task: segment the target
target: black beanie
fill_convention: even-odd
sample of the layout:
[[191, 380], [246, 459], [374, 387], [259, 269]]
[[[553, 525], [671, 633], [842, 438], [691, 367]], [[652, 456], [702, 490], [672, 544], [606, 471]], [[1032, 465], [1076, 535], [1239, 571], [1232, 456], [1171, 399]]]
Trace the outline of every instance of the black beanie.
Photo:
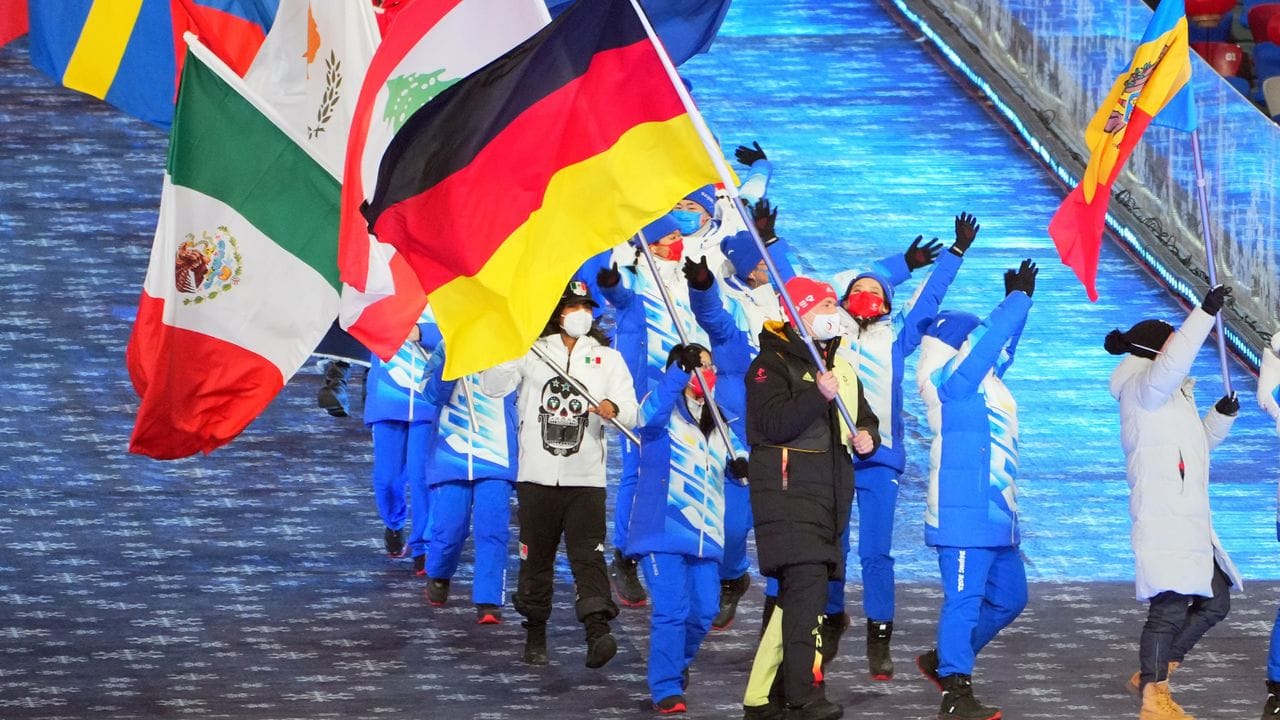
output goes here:
[[1110, 354], [1117, 355], [1127, 353], [1153, 361], [1162, 347], [1175, 330], [1173, 326], [1161, 320], [1149, 319], [1137, 323], [1126, 332], [1122, 332], [1118, 329], [1113, 330], [1106, 336], [1104, 347]]

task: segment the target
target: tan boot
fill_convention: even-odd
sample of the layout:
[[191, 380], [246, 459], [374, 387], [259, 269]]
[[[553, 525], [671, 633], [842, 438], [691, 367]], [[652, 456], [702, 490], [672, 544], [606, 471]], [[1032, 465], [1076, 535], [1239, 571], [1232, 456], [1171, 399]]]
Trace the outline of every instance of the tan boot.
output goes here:
[[1186, 713], [1172, 700], [1167, 681], [1157, 683], [1148, 683], [1143, 689], [1142, 696], [1143, 700], [1138, 720], [1194, 720], [1193, 716]]
[[[1129, 693], [1137, 697], [1142, 698], [1141, 687], [1140, 671], [1132, 674], [1125, 686]], [[1167, 678], [1171, 677], [1174, 671], [1180, 666], [1180, 662], [1170, 660], [1167, 664]]]

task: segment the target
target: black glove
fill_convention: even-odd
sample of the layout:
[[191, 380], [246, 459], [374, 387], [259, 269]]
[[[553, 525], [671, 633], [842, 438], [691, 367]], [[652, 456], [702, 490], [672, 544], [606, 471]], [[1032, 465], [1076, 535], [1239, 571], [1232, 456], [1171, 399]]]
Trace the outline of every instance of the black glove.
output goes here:
[[679, 344], [672, 347], [668, 357], [668, 367], [674, 362], [684, 372], [691, 373], [702, 365], [702, 354], [709, 351], [702, 346], [695, 343], [691, 343], [687, 345]]
[[942, 244], [938, 239], [934, 238], [922, 245], [923, 235], [918, 235], [906, 251], [903, 256], [907, 266], [910, 271], [925, 267], [935, 262], [941, 251]]
[[727, 470], [730, 477], [734, 479], [744, 480], [748, 478], [748, 472], [749, 464], [747, 458], [739, 457], [733, 459], [728, 463]]
[[735, 156], [738, 162], [749, 167], [757, 161], [767, 159], [766, 155], [757, 141], [753, 141], [752, 148], [741, 144], [735, 151]]
[[769, 242], [776, 238], [775, 225], [778, 211], [777, 207], [772, 206], [766, 198], [760, 198], [752, 209], [754, 223], [762, 240]]
[[690, 258], [686, 257], [682, 269], [690, 288], [694, 290], [703, 291], [710, 289], [715, 279], [708, 266], [705, 254], [697, 264]]
[[1232, 417], [1236, 416], [1240, 408], [1239, 399], [1234, 391], [1229, 394], [1219, 399], [1215, 404], [1214, 408], [1220, 414], [1228, 417]]
[[952, 246], [952, 251], [961, 256], [968, 250], [980, 229], [980, 225], [976, 223], [976, 218], [971, 214], [961, 212], [955, 219], [955, 240]]
[[1025, 259], [1017, 270], [1007, 270], [1004, 277], [1006, 295], [1021, 290], [1029, 297], [1033, 296], [1038, 269], [1035, 263], [1030, 259]]
[[1231, 293], [1231, 288], [1220, 284], [1210, 289], [1202, 301], [1201, 308], [1210, 315], [1217, 315], [1223, 307], [1226, 299]]
[[620, 282], [621, 278], [617, 263], [615, 261], [610, 268], [601, 269], [597, 274], [596, 280], [598, 285], [602, 288], [610, 288], [614, 287]]

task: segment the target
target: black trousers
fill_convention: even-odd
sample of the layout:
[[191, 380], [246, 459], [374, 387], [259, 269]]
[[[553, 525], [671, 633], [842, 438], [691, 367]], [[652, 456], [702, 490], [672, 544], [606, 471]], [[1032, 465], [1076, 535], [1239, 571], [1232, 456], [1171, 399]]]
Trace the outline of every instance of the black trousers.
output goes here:
[[1182, 662], [1186, 654], [1192, 649], [1208, 630], [1226, 617], [1230, 609], [1230, 580], [1215, 561], [1211, 589], [1213, 593], [1212, 597], [1191, 596], [1169, 591], [1158, 594], [1150, 599], [1149, 612], [1140, 640], [1140, 676], [1142, 685], [1167, 680], [1167, 664], [1171, 661]]
[[531, 623], [545, 623], [551, 614], [554, 577], [554, 565], [562, 534], [565, 540], [567, 555], [576, 586], [575, 610], [579, 622], [596, 613], [604, 613], [607, 620], [617, 616], [619, 610], [612, 600], [604, 556], [606, 492], [604, 488], [586, 487], [547, 486], [520, 481], [517, 485], [520, 555], [521, 559], [517, 588], [513, 601], [514, 609]]
[[820, 654], [820, 625], [827, 600], [829, 569], [827, 564], [815, 564], [786, 565], [779, 571], [779, 593], [776, 604], [782, 611], [782, 630], [783, 658], [780, 673], [787, 704], [791, 707], [802, 706], [825, 696], [821, 685]]

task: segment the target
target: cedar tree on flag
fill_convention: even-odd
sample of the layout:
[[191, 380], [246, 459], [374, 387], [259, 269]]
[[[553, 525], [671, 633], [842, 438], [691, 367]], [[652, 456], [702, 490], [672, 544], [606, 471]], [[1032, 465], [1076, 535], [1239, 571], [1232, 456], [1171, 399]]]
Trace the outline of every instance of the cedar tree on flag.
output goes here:
[[542, 0], [434, 0], [396, 6], [397, 20], [387, 30], [370, 63], [359, 94], [351, 124], [344, 165], [339, 250], [339, 265], [343, 282], [339, 321], [342, 327], [385, 361], [395, 354], [418, 319], [427, 297], [409, 264], [391, 246], [370, 237], [368, 226], [359, 209], [373, 194], [382, 157], [397, 132], [408, 117], [443, 90], [513, 48], [546, 25], [550, 17]]
[[1112, 186], [1125, 162], [1149, 125], [1153, 123], [1190, 132], [1196, 128], [1196, 117], [1190, 84], [1191, 70], [1188, 41], [1188, 29], [1183, 0], [1162, 0], [1143, 36], [1128, 70], [1121, 74], [1086, 130], [1086, 141], [1091, 153], [1083, 179], [1064, 201], [1050, 222], [1049, 231], [1064, 264], [1071, 267], [1084, 286], [1091, 302], [1098, 300], [1095, 283], [1102, 236]]
[[172, 128], [158, 226], [136, 321], [126, 351], [127, 365], [140, 403], [129, 451], [164, 460], [210, 451], [232, 440], [263, 410], [308, 357], [337, 314], [338, 286], [336, 259], [339, 183], [281, 128], [261, 103], [246, 97], [243, 82], [204, 47], [193, 41], [186, 62]]
[[595, 0], [575, 4], [543, 30], [490, 64], [446, 90], [408, 119], [384, 155], [375, 194], [365, 211], [372, 233], [401, 252], [422, 284], [449, 349], [444, 373], [449, 379], [482, 370], [525, 353], [543, 329], [568, 280], [587, 258], [627, 240], [693, 189], [719, 180], [710, 155], [634, 5], [628, 0]]

